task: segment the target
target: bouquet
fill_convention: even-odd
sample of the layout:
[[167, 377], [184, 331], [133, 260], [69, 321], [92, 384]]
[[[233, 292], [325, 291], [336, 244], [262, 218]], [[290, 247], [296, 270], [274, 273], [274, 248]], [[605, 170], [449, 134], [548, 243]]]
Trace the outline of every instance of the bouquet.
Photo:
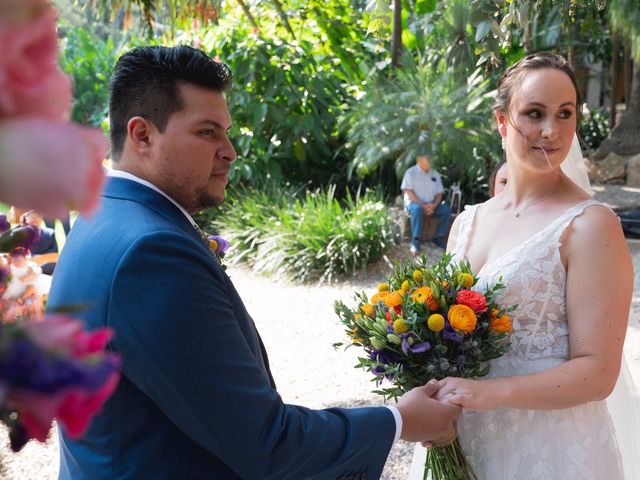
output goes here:
[[[500, 282], [481, 292], [472, 289], [477, 282], [467, 261], [454, 262], [452, 255], [445, 254], [437, 264], [426, 268], [426, 257], [396, 266], [387, 283], [380, 284], [376, 293], [369, 299], [365, 293], [356, 293], [357, 307], [351, 308], [341, 302], [335, 302], [335, 309], [351, 340], [350, 345], [363, 348], [367, 356], [360, 357], [358, 366], [372, 373], [378, 389], [375, 393], [394, 399], [433, 378], [440, 380], [449, 376], [472, 378], [485, 376], [489, 371], [489, 361], [503, 355], [510, 348], [505, 336], [512, 328], [509, 314], [516, 306], [506, 308], [495, 303], [494, 294], [505, 287]], [[433, 480], [464, 480], [476, 478], [466, 460], [459, 443], [452, 433], [451, 438], [437, 440], [428, 451], [425, 467], [425, 478], [431, 473]], [[391, 385], [379, 388], [385, 381]]]
[[0, 326], [0, 420], [8, 426], [12, 451], [20, 451], [30, 438], [45, 442], [55, 417], [71, 437], [77, 437], [83, 434], [93, 416], [112, 393], [117, 385], [119, 377], [119, 357], [103, 350], [111, 335], [109, 328], [86, 333], [81, 322], [64, 315], [49, 315], [42, 321], [29, 321]]
[[[45, 442], [55, 417], [71, 437], [82, 436], [92, 417], [116, 388], [119, 378], [119, 356], [104, 350], [113, 332], [105, 328], [89, 332], [85, 331], [82, 322], [61, 313], [53, 314], [43, 317], [28, 315], [23, 316], [17, 321], [7, 317], [2, 293], [11, 277], [11, 269], [0, 253], [0, 312], [2, 316], [0, 327], [0, 421], [8, 426], [11, 448], [17, 452], [32, 438]], [[27, 249], [38, 239], [39, 230], [29, 226], [21, 226], [0, 233], [0, 252], [18, 248]], [[0, 231], [6, 227], [0, 216]]]

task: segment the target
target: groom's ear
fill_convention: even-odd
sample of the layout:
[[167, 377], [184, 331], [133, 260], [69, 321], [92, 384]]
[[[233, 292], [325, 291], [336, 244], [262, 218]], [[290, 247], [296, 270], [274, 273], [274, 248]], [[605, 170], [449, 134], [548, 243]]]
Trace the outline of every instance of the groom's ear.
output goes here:
[[130, 118], [127, 124], [127, 132], [128, 140], [136, 152], [141, 155], [148, 155], [151, 146], [150, 137], [154, 126], [145, 118], [138, 116]]
[[502, 137], [505, 137], [507, 133], [507, 126], [506, 128], [507, 116], [503, 112], [499, 112], [497, 111], [495, 112], [494, 112], [499, 132]]

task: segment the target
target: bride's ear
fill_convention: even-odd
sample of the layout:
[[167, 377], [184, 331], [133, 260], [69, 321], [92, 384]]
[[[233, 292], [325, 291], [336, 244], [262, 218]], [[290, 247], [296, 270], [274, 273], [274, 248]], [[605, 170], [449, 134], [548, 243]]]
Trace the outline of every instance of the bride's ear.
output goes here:
[[494, 114], [495, 116], [498, 129], [499, 132], [502, 137], [506, 137], [507, 133], [507, 126], [506, 128], [507, 116], [503, 112], [495, 111]]

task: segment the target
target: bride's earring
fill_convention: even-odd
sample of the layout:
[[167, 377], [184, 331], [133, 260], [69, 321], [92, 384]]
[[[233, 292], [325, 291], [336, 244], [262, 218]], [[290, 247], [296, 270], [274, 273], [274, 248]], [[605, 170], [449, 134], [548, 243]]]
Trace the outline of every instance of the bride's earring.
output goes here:
[[503, 150], [507, 149], [506, 148], [505, 143], [505, 138], [503, 137], [501, 137], [501, 145]]

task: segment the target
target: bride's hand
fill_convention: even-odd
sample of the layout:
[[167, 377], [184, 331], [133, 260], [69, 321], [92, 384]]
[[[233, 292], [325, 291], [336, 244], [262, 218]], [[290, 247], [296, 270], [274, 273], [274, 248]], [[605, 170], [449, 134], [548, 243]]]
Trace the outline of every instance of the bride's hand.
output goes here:
[[458, 405], [466, 409], [488, 411], [502, 406], [500, 400], [504, 392], [500, 385], [494, 380], [476, 380], [454, 377], [447, 377], [439, 382], [440, 387], [435, 396], [437, 400]]

